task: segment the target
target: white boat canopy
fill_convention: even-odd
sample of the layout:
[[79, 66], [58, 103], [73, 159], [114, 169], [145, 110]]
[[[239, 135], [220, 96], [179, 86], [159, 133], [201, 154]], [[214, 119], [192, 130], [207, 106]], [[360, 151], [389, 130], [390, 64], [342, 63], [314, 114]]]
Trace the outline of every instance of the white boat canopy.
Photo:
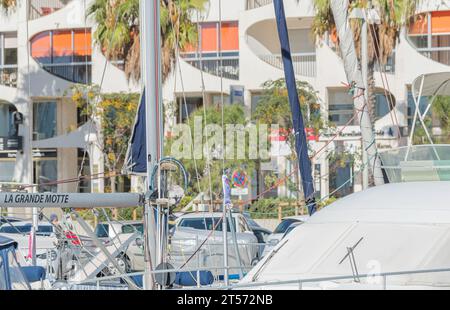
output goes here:
[[[418, 118], [431, 145], [434, 144], [428, 129], [425, 123], [424, 119], [430, 110], [437, 96], [450, 96], [450, 72], [442, 72], [438, 73], [422, 74], [414, 80], [412, 84], [412, 89], [413, 99], [416, 107], [410, 137], [408, 144], [408, 151], [406, 152], [405, 161], [408, 161], [410, 150], [413, 145], [413, 141], [417, 120]], [[420, 102], [422, 97], [429, 97], [429, 102], [424, 112], [420, 111]], [[435, 155], [440, 159], [438, 154], [435, 150]]]
[[[352, 273], [355, 264], [360, 275], [370, 274], [450, 268], [450, 205], [449, 196], [450, 182], [413, 182], [383, 185], [345, 197], [315, 214], [308, 222], [297, 227], [275, 247], [274, 251], [263, 259], [244, 279], [242, 283], [261, 283], [284, 281], [297, 281], [301, 279], [316, 279], [325, 277], [350, 276], [348, 280], [333, 280], [334, 285], [341, 286], [353, 283]], [[450, 271], [439, 273], [410, 274], [389, 277], [388, 285], [392, 287], [450, 287]], [[320, 288], [323, 283], [304, 283], [305, 288], [310, 286]], [[360, 278], [362, 285], [371, 284], [371, 278]], [[354, 266], [348, 255], [351, 247]], [[381, 287], [381, 282], [372, 283], [374, 287]]]

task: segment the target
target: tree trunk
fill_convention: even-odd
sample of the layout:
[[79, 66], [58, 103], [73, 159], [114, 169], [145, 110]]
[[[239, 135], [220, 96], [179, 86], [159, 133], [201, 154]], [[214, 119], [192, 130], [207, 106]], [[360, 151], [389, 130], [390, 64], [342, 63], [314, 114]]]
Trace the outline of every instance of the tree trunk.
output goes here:
[[[349, 84], [355, 83], [357, 88], [357, 93], [364, 88], [364, 84], [356, 53], [353, 35], [349, 22], [348, 15], [348, 0], [331, 0], [330, 3], [340, 41], [340, 46], [343, 58], [346, 75]], [[365, 104], [364, 96], [356, 96], [354, 102], [357, 116], [360, 121], [361, 135], [363, 140], [364, 148], [367, 152], [370, 164], [369, 171], [373, 172], [375, 184], [380, 185], [384, 184], [384, 178], [382, 172], [380, 159], [378, 155], [373, 127], [369, 113], [368, 108]]]
[[376, 120], [376, 87], [374, 74], [375, 68], [375, 64], [376, 63], [372, 62], [368, 64], [368, 77], [367, 75], [368, 87], [367, 93], [368, 99], [368, 107], [371, 121], [373, 129], [374, 129], [374, 125]]

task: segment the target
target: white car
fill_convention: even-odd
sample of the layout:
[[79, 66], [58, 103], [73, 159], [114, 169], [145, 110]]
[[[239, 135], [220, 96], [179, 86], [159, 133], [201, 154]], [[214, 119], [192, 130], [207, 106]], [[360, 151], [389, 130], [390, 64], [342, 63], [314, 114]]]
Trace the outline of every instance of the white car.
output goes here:
[[[100, 223], [95, 227], [95, 236], [102, 241], [109, 250], [113, 251], [115, 247], [128, 239], [138, 232], [139, 237], [132, 241], [125, 251], [124, 251], [116, 257], [116, 260], [121, 267], [127, 272], [134, 271], [143, 271], [145, 268], [143, 242], [143, 231], [144, 229], [142, 221], [125, 221], [121, 222], [106, 222]], [[115, 273], [114, 266], [109, 266], [110, 270], [110, 273]], [[114, 239], [118, 240], [113, 244]]]
[[280, 241], [283, 237], [291, 225], [295, 223], [296, 224], [300, 223], [301, 224], [305, 222], [309, 219], [309, 216], [293, 216], [291, 217], [287, 217], [283, 218], [281, 222], [276, 228], [272, 234], [267, 238], [266, 245], [263, 252], [262, 257], [266, 256]]
[[[222, 223], [221, 219], [223, 214], [219, 212], [211, 213], [205, 212], [203, 213], [192, 213], [183, 215], [177, 219], [175, 225], [171, 239], [170, 252], [170, 256], [175, 267], [179, 267], [183, 265], [187, 268], [207, 267], [205, 268], [219, 267], [223, 266], [223, 252], [224, 254]], [[233, 225], [236, 235], [239, 256], [242, 266], [246, 267], [250, 267], [256, 264], [259, 258], [258, 251], [258, 241], [243, 215], [239, 213], [232, 213]], [[229, 218], [227, 222], [228, 254], [229, 266], [234, 267], [238, 267], [238, 257], [232, 235]], [[219, 275], [223, 275], [223, 270], [212, 270], [213, 274]], [[229, 274], [237, 274], [240, 270], [232, 268]], [[204, 245], [198, 250], [202, 242]]]

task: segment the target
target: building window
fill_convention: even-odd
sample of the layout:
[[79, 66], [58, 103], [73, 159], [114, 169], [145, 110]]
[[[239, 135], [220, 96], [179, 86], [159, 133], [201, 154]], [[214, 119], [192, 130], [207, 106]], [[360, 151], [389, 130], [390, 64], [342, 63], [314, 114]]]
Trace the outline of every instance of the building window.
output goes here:
[[[347, 125], [354, 115], [354, 104], [352, 96], [345, 90], [330, 90], [329, 93], [329, 121], [333, 123], [338, 126]], [[350, 125], [354, 125], [356, 123], [354, 122], [350, 122]]]
[[409, 29], [408, 36], [409, 41], [417, 50], [421, 54], [433, 60], [446, 65], [450, 65], [450, 11], [436, 11], [434, 12], [424, 13], [415, 17], [416, 20], [412, 23]]
[[[177, 101], [178, 110], [177, 113], [177, 118], [180, 123], [182, 123], [196, 110], [202, 107], [203, 103], [203, 98], [201, 97], [187, 97], [185, 101], [184, 98], [178, 96]], [[186, 111], [187, 109], [187, 113], [186, 115]]]
[[[91, 174], [90, 171], [90, 161], [88, 153], [81, 149], [78, 149], [78, 167], [77, 171], [81, 171], [81, 176], [88, 176]], [[78, 188], [79, 193], [91, 193], [91, 183], [90, 179], [86, 178], [84, 178], [80, 180]]]
[[205, 22], [199, 24], [199, 42], [195, 45], [186, 48], [182, 55], [186, 62], [203, 71], [218, 76], [222, 76], [229, 79], [239, 80], [239, 30], [237, 21], [222, 22], [221, 27], [219, 22]]
[[33, 105], [33, 140], [42, 140], [52, 138], [57, 135], [57, 102], [35, 102]]
[[[416, 112], [416, 106], [413, 95], [411, 91], [409, 91], [408, 94], [408, 103], [408, 126], [411, 130], [414, 119], [414, 116]], [[425, 112], [428, 105], [428, 97], [421, 96], [419, 103], [419, 107], [420, 111], [423, 114]]]
[[14, 105], [8, 103], [2, 102], [0, 102], [0, 137], [17, 137], [18, 133], [18, 128], [19, 127], [14, 124], [14, 114], [17, 110]]
[[42, 65], [43, 69], [54, 75], [69, 81], [77, 83], [88, 84], [91, 82], [92, 51], [91, 44], [91, 29], [78, 29], [76, 30], [58, 30], [46, 31], [38, 34], [31, 39], [31, 55], [38, 63]]
[[34, 184], [38, 185], [38, 192], [57, 192], [57, 184], [54, 183], [57, 181], [57, 155], [56, 151], [44, 150], [35, 150], [33, 155], [34, 155], [33, 163], [34, 177]]
[[17, 87], [18, 54], [17, 49], [17, 33], [0, 33], [0, 84], [12, 87]]
[[0, 162], [0, 182], [12, 182], [14, 178], [14, 174], [15, 166], [16, 163], [14, 159], [1, 159]]
[[257, 107], [259, 103], [263, 96], [263, 94], [261, 93], [252, 93], [251, 98], [251, 108], [252, 114], [255, 113]]
[[[212, 101], [213, 105], [221, 105], [222, 103], [222, 95], [218, 94], [216, 95], [212, 95]], [[231, 99], [229, 95], [223, 95], [223, 100], [224, 104], [230, 104], [230, 101]]]
[[388, 94], [389, 98], [389, 101], [388, 98], [384, 92], [380, 92], [375, 94], [375, 119], [378, 120], [390, 113], [391, 109], [391, 106], [395, 108], [395, 99], [393, 95]]

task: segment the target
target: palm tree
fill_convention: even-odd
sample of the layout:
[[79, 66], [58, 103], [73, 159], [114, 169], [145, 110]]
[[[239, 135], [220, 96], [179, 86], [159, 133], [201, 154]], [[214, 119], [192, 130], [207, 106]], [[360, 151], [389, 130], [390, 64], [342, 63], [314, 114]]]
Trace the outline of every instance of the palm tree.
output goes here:
[[[349, 5], [348, 10], [350, 11], [356, 8], [372, 8], [376, 10], [380, 18], [381, 23], [377, 24], [369, 25], [368, 30], [368, 102], [368, 107], [373, 124], [375, 120], [375, 82], [374, 75], [375, 67], [377, 63], [382, 67], [386, 64], [389, 57], [393, 54], [400, 35], [401, 28], [405, 25], [409, 25], [413, 20], [418, 0], [349, 0]], [[330, 0], [314, 0], [316, 11], [312, 28], [314, 34], [321, 37], [328, 33], [335, 33], [336, 27], [330, 4]], [[362, 20], [353, 18], [350, 22], [353, 33], [356, 51], [359, 60], [361, 61], [361, 40]]]
[[[139, 0], [95, 0], [88, 10], [88, 15], [93, 17], [98, 26], [94, 34], [94, 39], [109, 60], [123, 60], [125, 64], [125, 71], [127, 78], [137, 82], [140, 78], [140, 51], [139, 28]], [[196, 10], [202, 11], [207, 0], [160, 0], [161, 13], [162, 61], [163, 80], [165, 80], [170, 73], [175, 62], [176, 50], [182, 50], [191, 45], [195, 45], [198, 41], [197, 26], [191, 19], [191, 13]]]
[[17, 0], [0, 0], [0, 7], [4, 9], [8, 9], [13, 8], [16, 6], [17, 2]]

